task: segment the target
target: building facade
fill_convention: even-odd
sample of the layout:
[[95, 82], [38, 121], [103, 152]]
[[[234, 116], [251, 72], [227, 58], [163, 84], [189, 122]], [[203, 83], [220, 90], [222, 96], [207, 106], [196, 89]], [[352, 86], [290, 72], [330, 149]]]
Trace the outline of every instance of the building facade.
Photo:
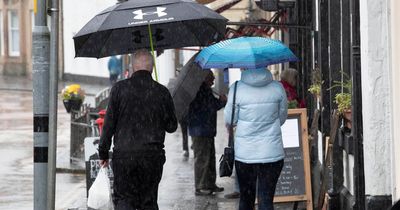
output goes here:
[[322, 131], [324, 137], [333, 133], [330, 118], [332, 110], [336, 108], [334, 103], [335, 90], [330, 89], [332, 81], [343, 81], [343, 72], [349, 73], [352, 84], [352, 129], [344, 129], [340, 123], [338, 134], [340, 140], [333, 144], [333, 164], [329, 175], [328, 204], [328, 209], [363, 209], [370, 210], [387, 209], [400, 198], [400, 166], [399, 143], [400, 113], [398, 109], [400, 100], [399, 83], [400, 76], [399, 71], [400, 44], [399, 33], [400, 16], [396, 13], [400, 8], [399, 2], [395, 0], [367, 0], [363, 1], [355, 0], [350, 1], [342, 0], [318, 0], [316, 6], [320, 24], [317, 34], [318, 46], [318, 63], [322, 71], [322, 78], [325, 82], [322, 88], [323, 92]]
[[[365, 1], [360, 1], [361, 43], [363, 85], [362, 83], [363, 95], [364, 150], [365, 156], [365, 180], [366, 206], [372, 209], [380, 209], [388, 203], [397, 202], [400, 198], [400, 157], [399, 153], [400, 149], [400, 113], [399, 109], [400, 105], [400, 88], [399, 84], [400, 78], [400, 32], [399, 28], [400, 20], [400, 16], [397, 11], [400, 9], [400, 2], [396, 0], [382, 0], [376, 1], [369, 0]], [[376, 203], [376, 205], [369, 205], [372, 203]]]
[[32, 68], [31, 50], [32, 48], [32, 30], [34, 23], [33, 1], [29, 0], [2, 0], [0, 3], [0, 74], [13, 75], [22, 75], [31, 76]]

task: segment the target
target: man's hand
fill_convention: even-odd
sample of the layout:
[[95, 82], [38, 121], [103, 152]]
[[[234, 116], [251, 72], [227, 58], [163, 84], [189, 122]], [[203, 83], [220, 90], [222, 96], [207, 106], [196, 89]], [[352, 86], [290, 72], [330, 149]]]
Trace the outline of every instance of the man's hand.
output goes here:
[[100, 160], [100, 166], [103, 167], [108, 167], [109, 163], [109, 161], [107, 160]]
[[220, 100], [224, 102], [227, 102], [227, 98], [226, 95], [220, 95], [219, 97], [219, 101]]

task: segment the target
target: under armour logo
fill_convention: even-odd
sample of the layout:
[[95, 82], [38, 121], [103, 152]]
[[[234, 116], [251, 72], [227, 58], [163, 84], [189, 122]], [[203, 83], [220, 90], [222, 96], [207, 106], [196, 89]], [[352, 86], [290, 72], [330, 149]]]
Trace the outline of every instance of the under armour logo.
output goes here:
[[155, 12], [144, 12], [140, 9], [141, 10], [136, 10], [132, 12], [134, 15], [135, 13], [135, 15], [134, 19], [138, 19], [142, 20], [145, 15], [151, 15], [156, 14], [159, 16], [157, 17], [162, 17], [168, 14], [165, 12], [163, 12], [167, 9], [164, 7], [156, 7], [157, 11]]

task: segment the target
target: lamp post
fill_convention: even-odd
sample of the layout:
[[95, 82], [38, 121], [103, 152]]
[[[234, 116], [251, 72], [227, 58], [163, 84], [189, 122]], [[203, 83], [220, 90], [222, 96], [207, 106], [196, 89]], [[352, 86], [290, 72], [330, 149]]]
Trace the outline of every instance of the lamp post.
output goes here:
[[43, 210], [47, 209], [47, 188], [48, 184], [47, 180], [48, 164], [48, 147], [49, 115], [49, 92], [50, 44], [50, 34], [47, 25], [46, 1], [35, 1], [35, 24], [32, 37], [33, 41], [32, 46], [32, 53], [33, 67], [32, 71], [33, 91], [33, 119], [34, 125], [33, 129], [34, 173], [34, 210]]

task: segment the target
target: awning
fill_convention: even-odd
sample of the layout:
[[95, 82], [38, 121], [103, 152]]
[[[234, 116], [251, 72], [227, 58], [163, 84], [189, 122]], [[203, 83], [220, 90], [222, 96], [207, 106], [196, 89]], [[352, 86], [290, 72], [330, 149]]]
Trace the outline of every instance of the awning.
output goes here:
[[201, 4], [208, 4], [217, 0], [197, 0], [195, 1]]

